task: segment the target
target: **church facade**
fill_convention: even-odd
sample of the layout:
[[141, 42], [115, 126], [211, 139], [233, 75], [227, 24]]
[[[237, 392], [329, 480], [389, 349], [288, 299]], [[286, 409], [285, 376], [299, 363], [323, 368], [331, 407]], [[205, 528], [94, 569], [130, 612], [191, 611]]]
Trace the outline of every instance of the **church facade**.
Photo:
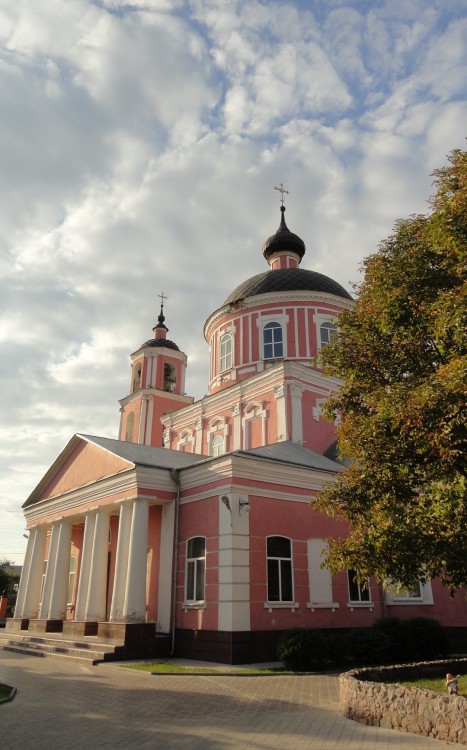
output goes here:
[[313, 496], [343, 468], [336, 454], [335, 425], [323, 419], [322, 405], [328, 394], [339, 386], [338, 381], [323, 376], [314, 359], [336, 332], [336, 314], [353, 306], [351, 295], [331, 278], [299, 267], [306, 250], [303, 241], [287, 228], [282, 204], [280, 227], [263, 245], [263, 255], [270, 268], [240, 284], [208, 319], [203, 329], [210, 357], [209, 393], [198, 402], [185, 395], [187, 357], [167, 335], [163, 305], [152, 337], [131, 355], [130, 393], [121, 400], [119, 439], [75, 434], [23, 506], [29, 537], [15, 614], [8, 628], [35, 633], [58, 632], [84, 638], [140, 640], [141, 652], [154, 653], [155, 638], [166, 637], [167, 650], [178, 656], [233, 663], [274, 659], [278, 634], [294, 627], [338, 628], [367, 627], [383, 616], [425, 616], [437, 618], [454, 636], [467, 626], [467, 608], [463, 597], [452, 598], [436, 579], [408, 590], [384, 589], [371, 579], [368, 586], [357, 585], [354, 570], [333, 574], [321, 566], [327, 538], [346, 534], [346, 526], [313, 509]]

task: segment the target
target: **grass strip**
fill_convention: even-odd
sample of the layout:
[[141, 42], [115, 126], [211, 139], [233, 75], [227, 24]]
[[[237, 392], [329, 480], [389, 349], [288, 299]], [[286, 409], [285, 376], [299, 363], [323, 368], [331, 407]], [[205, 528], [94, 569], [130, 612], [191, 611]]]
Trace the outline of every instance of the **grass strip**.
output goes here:
[[231, 674], [236, 676], [241, 675], [251, 676], [256, 675], [265, 675], [292, 674], [292, 672], [288, 672], [282, 669], [243, 669], [227, 668], [224, 670], [216, 668], [200, 667], [190, 667], [172, 663], [150, 662], [141, 662], [143, 663], [126, 664], [121, 666], [128, 668], [146, 672], [153, 674], [169, 674], [202, 675]]
[[[406, 687], [414, 687], [422, 689], [429, 690], [441, 693], [447, 693], [445, 682], [444, 678], [419, 678], [421, 679], [406, 681], [401, 681], [399, 684]], [[459, 690], [458, 695], [465, 697], [467, 697], [467, 675], [462, 675], [458, 681], [458, 686]]]

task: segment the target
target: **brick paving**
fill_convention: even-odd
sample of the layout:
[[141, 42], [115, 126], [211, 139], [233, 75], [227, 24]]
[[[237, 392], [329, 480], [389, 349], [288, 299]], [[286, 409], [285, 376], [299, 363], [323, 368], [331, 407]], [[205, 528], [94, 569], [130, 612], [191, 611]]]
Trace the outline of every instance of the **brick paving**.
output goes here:
[[451, 744], [422, 737], [363, 726], [344, 718], [339, 712], [337, 676], [327, 675], [277, 676], [251, 677], [223, 675], [204, 676], [170, 675], [153, 676], [109, 664], [92, 667], [50, 659], [20, 655], [0, 650], [0, 682], [15, 686], [19, 690], [13, 701], [0, 706], [0, 750], [59, 750], [64, 749], [89, 750], [132, 748], [158, 750], [342, 750], [453, 750]]

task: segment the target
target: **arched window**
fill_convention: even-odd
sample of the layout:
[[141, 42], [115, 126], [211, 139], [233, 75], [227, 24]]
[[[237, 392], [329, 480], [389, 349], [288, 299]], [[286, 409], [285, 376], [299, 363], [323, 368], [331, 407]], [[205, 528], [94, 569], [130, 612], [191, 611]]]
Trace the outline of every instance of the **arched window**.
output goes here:
[[230, 334], [226, 334], [220, 337], [220, 370], [221, 372], [232, 368], [232, 337]]
[[271, 322], [266, 324], [263, 330], [263, 355], [264, 359], [268, 359], [283, 358], [283, 339], [282, 326], [276, 322]]
[[135, 417], [134, 412], [132, 412], [128, 415], [126, 425], [125, 440], [129, 442], [133, 442], [134, 425], [134, 421]]
[[211, 440], [210, 451], [210, 456], [216, 456], [224, 454], [224, 440], [221, 435], [217, 435]]
[[185, 602], [201, 602], [205, 600], [205, 581], [206, 539], [203, 537], [195, 537], [187, 540], [186, 569]]
[[137, 364], [134, 369], [133, 382], [133, 386], [132, 391], [134, 392], [140, 389], [141, 385], [141, 376], [142, 368], [141, 364]]
[[170, 392], [174, 392], [176, 383], [176, 371], [174, 366], [168, 363], [164, 363], [164, 391]]
[[329, 322], [323, 322], [320, 327], [320, 347], [322, 348], [331, 342], [332, 338], [337, 334], [337, 328], [333, 323]]
[[268, 602], [293, 602], [293, 597], [292, 562], [291, 545], [291, 540], [285, 537], [277, 536], [272, 536], [267, 538], [267, 572]]

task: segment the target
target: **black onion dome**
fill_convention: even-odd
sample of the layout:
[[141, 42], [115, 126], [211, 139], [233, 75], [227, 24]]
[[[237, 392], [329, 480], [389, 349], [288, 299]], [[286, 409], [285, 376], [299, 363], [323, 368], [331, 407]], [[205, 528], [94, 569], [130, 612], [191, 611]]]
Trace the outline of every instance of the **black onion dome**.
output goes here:
[[140, 349], [144, 348], [155, 347], [164, 347], [178, 351], [180, 351], [176, 343], [170, 340], [166, 339], [150, 339], [141, 345]]
[[305, 243], [300, 237], [289, 230], [285, 222], [285, 207], [281, 205], [281, 220], [280, 225], [276, 233], [267, 239], [262, 248], [264, 257], [268, 260], [271, 255], [278, 252], [293, 252], [298, 255], [301, 261], [305, 253]]
[[229, 295], [223, 304], [230, 304], [247, 297], [274, 292], [293, 291], [306, 291], [323, 292], [348, 299], [352, 299], [351, 295], [337, 282], [322, 274], [314, 271], [297, 268], [272, 270], [253, 276], [242, 283]]

